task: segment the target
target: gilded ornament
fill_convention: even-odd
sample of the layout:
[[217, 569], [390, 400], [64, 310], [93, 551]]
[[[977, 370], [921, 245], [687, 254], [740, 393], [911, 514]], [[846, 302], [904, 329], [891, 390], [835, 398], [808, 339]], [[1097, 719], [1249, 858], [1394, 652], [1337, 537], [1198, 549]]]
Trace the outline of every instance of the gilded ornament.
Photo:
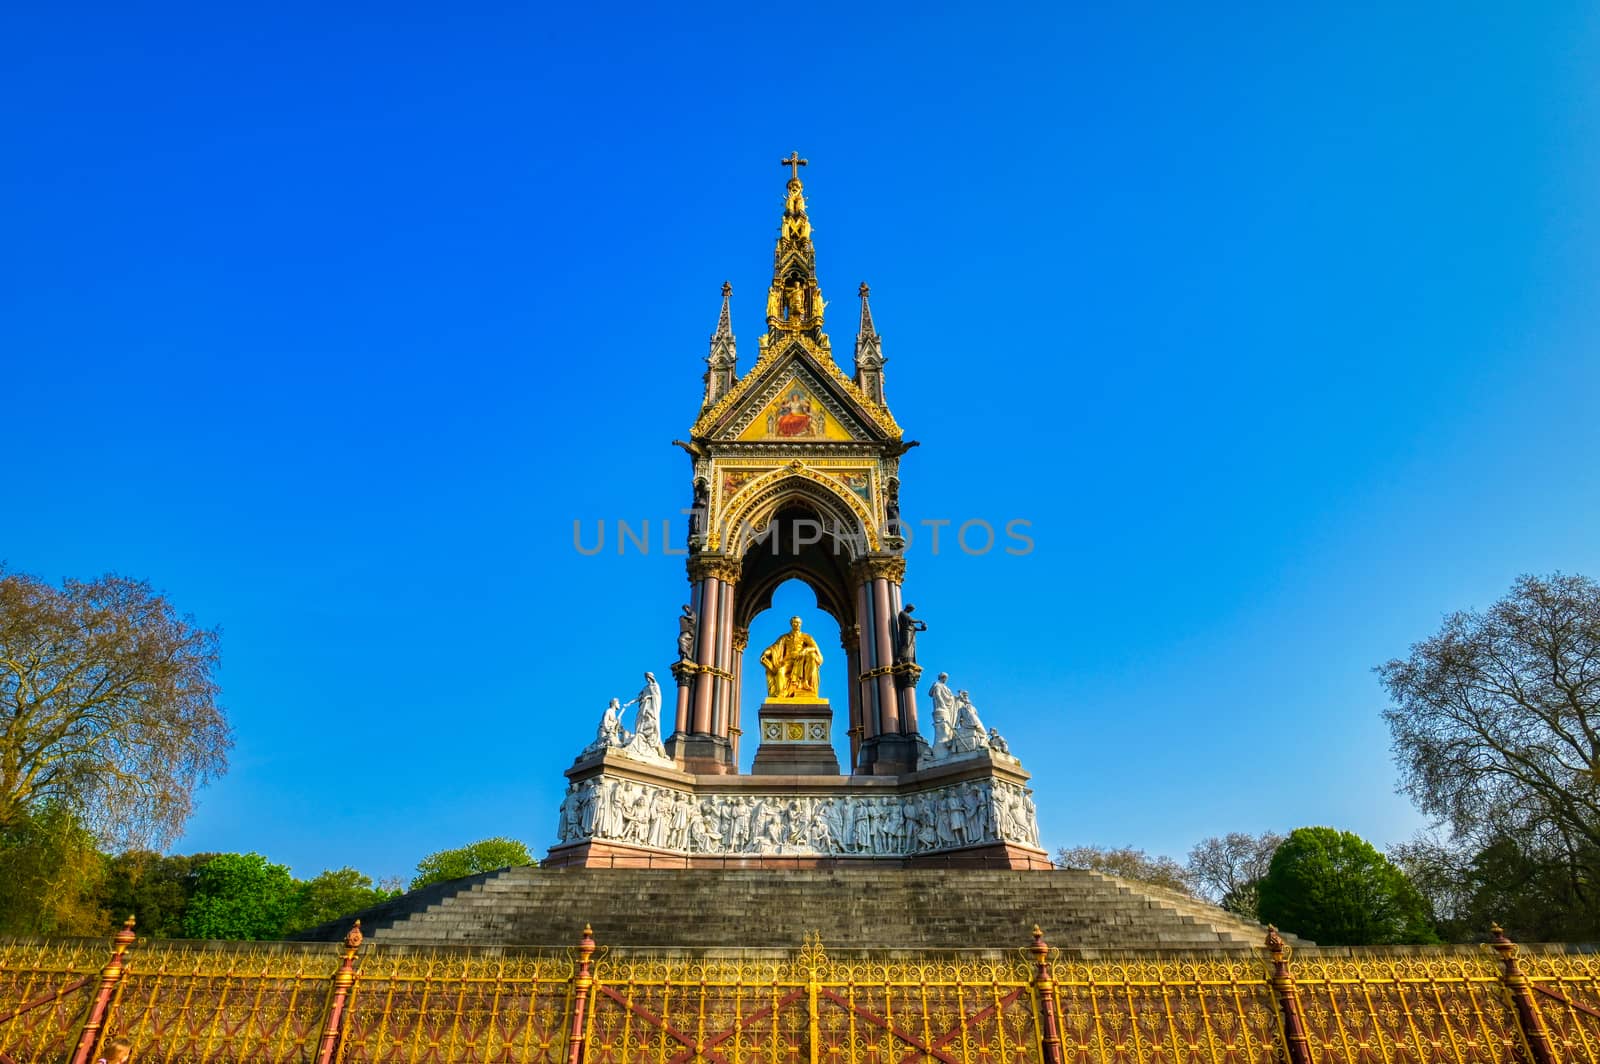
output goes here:
[[905, 558], [900, 555], [870, 555], [857, 560], [851, 568], [857, 580], [863, 582], [875, 579], [884, 579], [892, 583], [898, 584], [904, 581], [906, 566]]
[[823, 658], [815, 640], [808, 634], [801, 631], [801, 618], [793, 617], [790, 622], [790, 631], [781, 636], [761, 654], [760, 663], [766, 671], [768, 694], [772, 699], [798, 699], [815, 698], [819, 690], [819, 668]]

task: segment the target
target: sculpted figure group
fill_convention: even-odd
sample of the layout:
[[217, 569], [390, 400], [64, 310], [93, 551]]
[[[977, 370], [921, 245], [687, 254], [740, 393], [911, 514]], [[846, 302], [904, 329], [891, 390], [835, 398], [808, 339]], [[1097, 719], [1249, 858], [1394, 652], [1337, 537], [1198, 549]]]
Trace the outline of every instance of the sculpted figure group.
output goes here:
[[928, 763], [932, 764], [983, 751], [1013, 761], [1008, 745], [995, 728], [985, 728], [966, 690], [952, 694], [947, 682], [950, 676], [942, 672], [928, 693], [933, 703], [932, 714], [934, 738]]
[[905, 855], [1000, 840], [1038, 846], [1035, 804], [1021, 787], [998, 781], [969, 781], [907, 796], [845, 796], [707, 795], [697, 800], [684, 791], [603, 775], [570, 785], [560, 813], [559, 836], [563, 842], [594, 838], [691, 853], [718, 854]]
[[[582, 751], [579, 758], [585, 758], [612, 748], [622, 756], [638, 760], [663, 764], [672, 764], [663, 745], [660, 724], [661, 692], [653, 673], [645, 672], [645, 686], [634, 699], [622, 704], [615, 698], [611, 699], [601, 719], [595, 740]], [[622, 726], [621, 719], [623, 709], [635, 705], [639, 706], [635, 718], [635, 730], [631, 733]]]

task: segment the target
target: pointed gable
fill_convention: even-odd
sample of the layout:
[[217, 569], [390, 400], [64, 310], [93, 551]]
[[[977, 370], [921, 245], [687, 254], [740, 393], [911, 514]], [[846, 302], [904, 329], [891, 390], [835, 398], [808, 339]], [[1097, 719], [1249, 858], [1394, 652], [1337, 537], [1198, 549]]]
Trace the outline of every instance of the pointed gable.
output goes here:
[[693, 435], [726, 442], [785, 441], [853, 441], [870, 442], [898, 439], [901, 431], [885, 410], [869, 402], [853, 382], [844, 376], [826, 353], [812, 351], [803, 339], [789, 338], [768, 350], [755, 367], [694, 426]]

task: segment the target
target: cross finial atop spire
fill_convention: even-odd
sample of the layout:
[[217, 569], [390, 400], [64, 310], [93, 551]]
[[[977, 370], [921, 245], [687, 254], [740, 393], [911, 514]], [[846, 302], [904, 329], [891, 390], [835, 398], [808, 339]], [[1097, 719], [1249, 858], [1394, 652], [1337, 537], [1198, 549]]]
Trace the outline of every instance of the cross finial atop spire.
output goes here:
[[799, 157], [797, 151], [792, 151], [790, 157], [780, 161], [780, 165], [790, 166], [792, 174], [791, 179], [798, 180], [798, 167], [808, 165], [807, 160]]

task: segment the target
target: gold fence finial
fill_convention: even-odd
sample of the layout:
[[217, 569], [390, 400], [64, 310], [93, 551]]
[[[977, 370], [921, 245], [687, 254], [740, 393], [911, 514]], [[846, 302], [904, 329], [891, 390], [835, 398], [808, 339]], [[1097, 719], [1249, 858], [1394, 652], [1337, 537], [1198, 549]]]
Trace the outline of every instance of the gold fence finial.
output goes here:
[[1285, 942], [1275, 925], [1268, 924], [1265, 939], [1265, 946], [1275, 960], [1283, 959], [1287, 947]]

